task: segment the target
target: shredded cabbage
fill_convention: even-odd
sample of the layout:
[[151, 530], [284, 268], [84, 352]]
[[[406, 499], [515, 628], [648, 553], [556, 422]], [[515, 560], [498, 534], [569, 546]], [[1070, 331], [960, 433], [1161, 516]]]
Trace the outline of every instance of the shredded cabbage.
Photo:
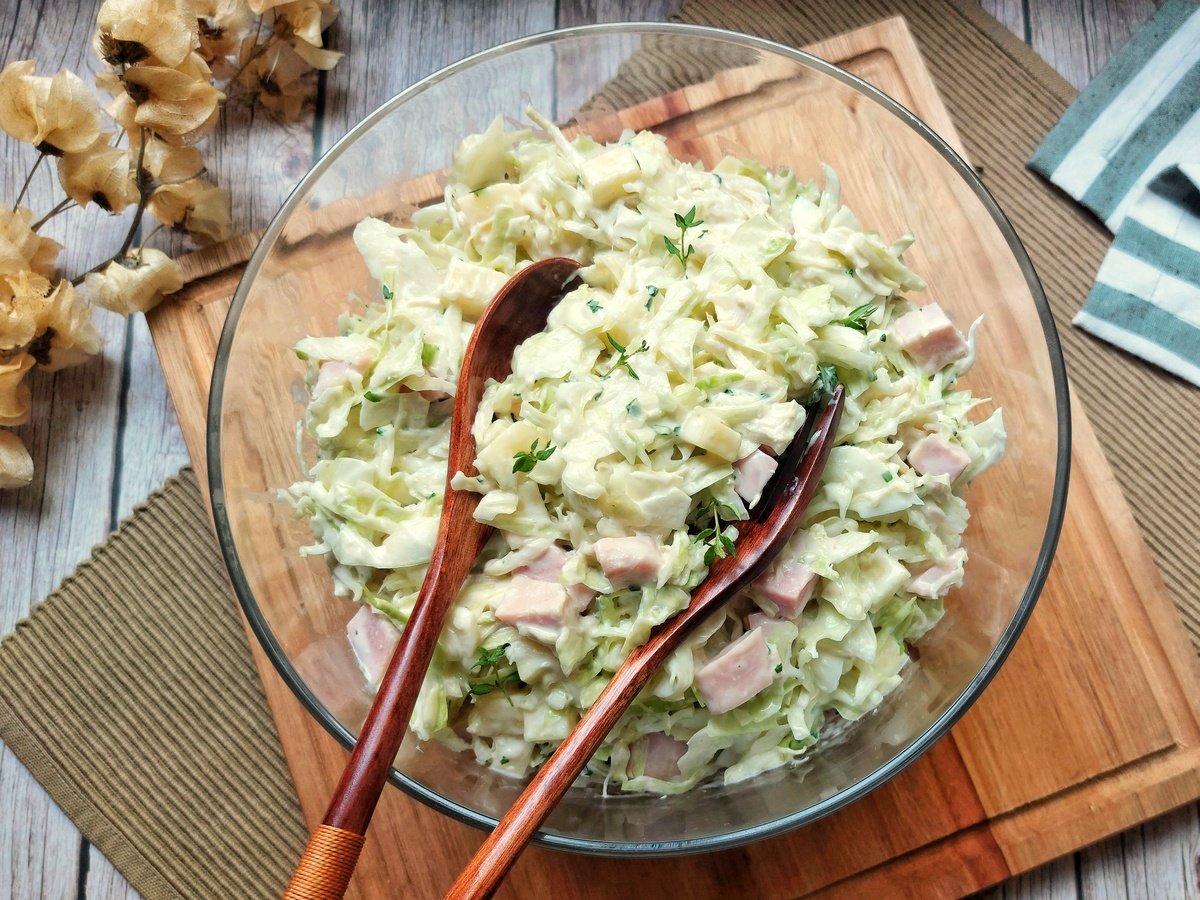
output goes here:
[[[756, 452], [782, 453], [805, 420], [805, 403], [838, 380], [848, 389], [845, 412], [820, 490], [775, 569], [791, 564], [816, 577], [814, 595], [791, 617], [754, 587], [715, 616], [674, 654], [609, 736], [584, 774], [626, 791], [680, 792], [715, 774], [735, 782], [796, 760], [817, 741], [827, 716], [855, 720], [875, 708], [900, 680], [907, 647], [939, 621], [945, 591], [963, 580], [964, 486], [1000, 458], [1006, 441], [1000, 410], [978, 423], [968, 416], [981, 401], [954, 384], [974, 359], [976, 328], [970, 329], [968, 354], [931, 375], [924, 372], [888, 332], [925, 284], [902, 260], [911, 237], [888, 244], [840, 204], [838, 178], [826, 167], [823, 186], [729, 156], [710, 169], [673, 158], [661, 136], [627, 132], [612, 146], [567, 136], [531, 110], [544, 135], [505, 130], [501, 120], [461, 143], [441, 202], [416, 211], [408, 228], [366, 219], [354, 238], [383, 295], [362, 313], [342, 315], [339, 336], [307, 337], [295, 349], [308, 362], [311, 397], [305, 423], [319, 457], [288, 493], [317, 536], [306, 552], [328, 556], [337, 592], [371, 605], [403, 628], [430, 559], [447, 472], [447, 446], [456, 378], [473, 323], [508, 276], [537, 259], [570, 255], [584, 264], [583, 285], [562, 299], [543, 331], [517, 348], [510, 377], [488, 387], [475, 421], [479, 476], [454, 475], [454, 488], [482, 494], [476, 516], [497, 529], [451, 613], [410, 725], [419, 736], [471, 748], [480, 763], [519, 777], [546, 760], [632, 649], [685, 605], [715, 554], [727, 552], [747, 511], [734, 466]], [[752, 627], [763, 629], [773, 669], [769, 685], [726, 712], [710, 711], [696, 674]], [[566, 552], [554, 591], [581, 590], [586, 604], [550, 622], [502, 621], [497, 615], [516, 578], [557, 547]], [[657, 576], [628, 587], [609, 577], [596, 558], [599, 539], [649, 537], [658, 555]], [[917, 440], [936, 434], [970, 458], [959, 479], [918, 474], [907, 458]], [[676, 750], [665, 767], [653, 759], [663, 742]], [[912, 590], [922, 572], [933, 589]]]

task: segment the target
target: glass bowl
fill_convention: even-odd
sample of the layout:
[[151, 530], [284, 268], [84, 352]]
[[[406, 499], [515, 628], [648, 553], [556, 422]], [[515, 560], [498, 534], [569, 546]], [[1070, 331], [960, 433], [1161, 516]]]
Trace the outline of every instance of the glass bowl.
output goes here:
[[[965, 586], [947, 598], [945, 619], [919, 643], [919, 658], [905, 669], [903, 682], [876, 711], [817, 746], [801, 764], [726, 787], [719, 779], [680, 796], [602, 795], [596, 787], [573, 787], [537, 838], [548, 846], [601, 854], [669, 855], [728, 847], [761, 839], [814, 820], [866, 794], [903, 769], [946, 732], [980, 694], [1018, 637], [1047, 575], [1062, 519], [1069, 466], [1069, 417], [1065, 373], [1052, 318], [1030, 261], [1008, 222], [969, 166], [910, 112], [866, 83], [815, 57], [760, 39], [706, 28], [659, 24], [591, 26], [528, 37], [466, 59], [409, 88], [368, 116], [313, 167], [269, 226], [243, 277], [222, 333], [212, 382], [208, 428], [209, 479], [218, 536], [236, 592], [268, 656], [307, 708], [342, 743], [350, 747], [371, 703], [343, 633], [355, 605], [333, 595], [324, 560], [297, 554], [312, 535], [277, 492], [302, 476], [295, 435], [307, 395], [293, 346], [304, 334], [332, 334], [349, 295], [374, 296], [377, 291], [349, 237], [354, 224], [368, 214], [403, 223], [417, 206], [441, 198], [442, 173], [462, 136], [481, 131], [497, 113], [519, 120], [530, 102], [555, 120], [611, 141], [625, 124], [660, 132], [677, 156], [711, 163], [730, 153], [819, 178], [821, 161], [839, 171], [845, 201], [865, 224], [889, 238], [910, 230], [918, 239], [905, 258], [929, 283], [928, 292], [964, 323], [987, 314], [969, 387], [1004, 407], [1010, 438], [1005, 460], [970, 488], [971, 522], [965, 539], [971, 555]], [[449, 815], [482, 828], [492, 827], [523, 786], [435, 743], [420, 745], [409, 734], [391, 776], [392, 784]]]

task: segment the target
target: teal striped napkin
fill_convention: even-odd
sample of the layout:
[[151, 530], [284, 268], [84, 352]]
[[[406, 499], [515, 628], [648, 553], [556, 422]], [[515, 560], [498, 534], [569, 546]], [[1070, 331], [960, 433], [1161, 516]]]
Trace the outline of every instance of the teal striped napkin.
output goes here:
[[1073, 323], [1200, 386], [1200, 6], [1184, 0], [1169, 0], [1091, 82], [1034, 154], [1029, 165], [1100, 217], [1114, 234], [1114, 242], [1097, 275], [1096, 284]]

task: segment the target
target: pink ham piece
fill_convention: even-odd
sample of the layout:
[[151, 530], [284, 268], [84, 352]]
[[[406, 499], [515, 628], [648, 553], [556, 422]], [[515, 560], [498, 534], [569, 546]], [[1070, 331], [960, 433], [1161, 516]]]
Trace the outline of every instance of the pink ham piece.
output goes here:
[[[552, 544], [548, 549], [527, 565], [514, 569], [514, 575], [522, 575], [537, 580], [561, 584], [562, 570], [568, 558], [566, 551], [556, 544]], [[595, 596], [595, 591], [580, 583], [565, 585], [565, 587], [574, 607], [580, 613], [589, 606]]]
[[680, 775], [679, 761], [687, 751], [688, 746], [685, 742], [674, 739], [662, 732], [652, 732], [643, 739], [646, 749], [646, 756], [643, 774], [660, 780], [669, 780]]
[[364, 604], [346, 625], [346, 633], [350, 647], [370, 687], [377, 688], [387, 667], [401, 633], [385, 615]]
[[776, 567], [753, 582], [753, 590], [761, 597], [771, 602], [783, 617], [791, 619], [799, 614], [812, 597], [816, 586], [817, 576], [804, 565], [797, 563], [785, 563]]
[[696, 671], [694, 680], [697, 690], [712, 714], [721, 714], [741, 705], [771, 685], [774, 675], [768, 646], [762, 628], [754, 628], [723, 649], [719, 654]]
[[960, 548], [949, 555], [945, 562], [929, 566], [914, 574], [907, 583], [906, 590], [918, 596], [933, 599], [944, 597], [954, 585], [955, 580], [954, 576], [961, 570], [965, 557], [965, 551]]
[[657, 545], [650, 537], [640, 536], [599, 539], [594, 545], [595, 554], [604, 574], [616, 591], [631, 586], [656, 582], [662, 562], [662, 557]]
[[963, 336], [938, 304], [932, 303], [901, 316], [893, 324], [891, 333], [898, 344], [926, 374], [933, 374], [952, 362], [966, 355], [969, 348]]
[[569, 598], [566, 589], [559, 584], [518, 575], [511, 579], [508, 590], [496, 609], [496, 619], [512, 626], [523, 626], [550, 628], [562, 628], [571, 609]]
[[908, 455], [908, 462], [919, 474], [931, 476], [945, 476], [953, 483], [970, 464], [970, 457], [962, 448], [951, 443], [939, 434], [931, 434], [922, 438], [914, 444]]
[[777, 461], [761, 449], [757, 449], [748, 456], [734, 463], [735, 477], [735, 490], [746, 503], [748, 508], [753, 508], [760, 498], [763, 490], [777, 469], [778, 465]]

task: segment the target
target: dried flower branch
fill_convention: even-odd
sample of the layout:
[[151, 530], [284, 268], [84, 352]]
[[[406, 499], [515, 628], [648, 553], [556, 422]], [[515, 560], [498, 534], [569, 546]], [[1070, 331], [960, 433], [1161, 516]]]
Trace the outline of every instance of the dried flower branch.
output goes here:
[[[230, 195], [204, 176], [203, 154], [193, 145], [215, 127], [231, 86], [283, 119], [298, 119], [311, 92], [313, 72], [333, 67], [342, 55], [323, 47], [323, 33], [339, 14], [336, 4], [322, 0], [105, 0], [98, 13], [94, 48], [107, 69], [96, 77], [96, 85], [110, 96], [102, 107], [93, 89], [65, 68], [52, 76], [37, 76], [32, 60], [13, 61], [0, 70], [0, 130], [37, 151], [12, 205], [0, 204], [0, 490], [31, 482], [33, 461], [17, 435], [1, 429], [23, 423], [29, 416], [30, 392], [23, 378], [34, 366], [50, 371], [77, 364], [100, 351], [101, 337], [91, 321], [92, 303], [122, 314], [147, 310], [184, 284], [178, 265], [162, 251], [143, 246], [160, 227], [174, 228], [202, 245], [226, 239], [232, 231]], [[113, 215], [131, 207], [135, 210], [113, 255], [70, 279], [59, 276], [55, 264], [61, 246], [36, 232], [52, 219], [73, 209], [91, 206]], [[48, 155], [54, 157], [64, 196], [38, 217], [22, 205], [34, 176]], [[147, 211], [161, 224], [143, 235], [143, 220]], [[104, 113], [116, 126], [104, 128]]]

